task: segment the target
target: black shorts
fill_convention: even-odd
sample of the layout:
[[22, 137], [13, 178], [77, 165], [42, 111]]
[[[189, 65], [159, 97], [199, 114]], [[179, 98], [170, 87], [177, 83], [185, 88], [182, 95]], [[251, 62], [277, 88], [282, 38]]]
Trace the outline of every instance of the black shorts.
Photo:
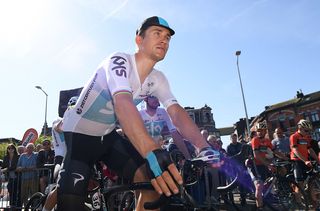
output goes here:
[[271, 176], [271, 172], [269, 170], [267, 166], [263, 165], [256, 165], [256, 170], [253, 166], [252, 169], [251, 168], [252, 172], [252, 173], [254, 177], [251, 179], [254, 181], [259, 181], [263, 182], [264, 181], [269, 177]]
[[307, 177], [307, 173], [305, 173], [309, 170], [310, 170], [305, 164], [303, 161], [299, 160], [300, 161], [294, 161], [293, 166], [294, 177], [296, 182], [303, 182]]
[[89, 179], [91, 175], [91, 170], [94, 164], [98, 161], [102, 161], [112, 170], [118, 175], [129, 181], [133, 181], [134, 175], [138, 168], [145, 163], [145, 159], [141, 156], [129, 140], [126, 139], [121, 136], [114, 130], [109, 134], [102, 137], [91, 136], [77, 133], [64, 132], [67, 150], [60, 176], [59, 182], [59, 193], [73, 194], [80, 195], [84, 195], [87, 188]]

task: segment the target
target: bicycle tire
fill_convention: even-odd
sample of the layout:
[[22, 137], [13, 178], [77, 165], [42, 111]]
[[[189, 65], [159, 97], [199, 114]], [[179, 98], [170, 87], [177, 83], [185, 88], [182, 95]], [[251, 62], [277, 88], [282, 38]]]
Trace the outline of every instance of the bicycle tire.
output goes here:
[[36, 192], [38, 193], [33, 194], [29, 199], [26, 205], [24, 210], [35, 211], [41, 211], [44, 205], [46, 199], [46, 195], [40, 192]]
[[[276, 203], [270, 203], [269, 201], [265, 200], [266, 198], [264, 197], [264, 202], [268, 208], [269, 207], [272, 210], [276, 211], [281, 210], [303, 210], [308, 211], [309, 209], [309, 204], [307, 196], [304, 190], [300, 188], [294, 180], [288, 180], [283, 183], [284, 184], [278, 183], [276, 194]], [[296, 199], [294, 188], [298, 188], [300, 195], [299, 200], [301, 200], [298, 204], [297, 199], [297, 197]]]

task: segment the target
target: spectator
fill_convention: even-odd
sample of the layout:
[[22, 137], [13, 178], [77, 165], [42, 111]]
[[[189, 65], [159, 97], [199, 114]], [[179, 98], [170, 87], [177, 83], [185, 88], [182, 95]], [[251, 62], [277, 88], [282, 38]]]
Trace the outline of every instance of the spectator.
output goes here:
[[237, 134], [233, 133], [232, 135], [231, 133], [230, 140], [231, 138], [231, 142], [227, 147], [227, 154], [229, 157], [233, 156], [237, 154], [241, 151], [242, 145], [242, 144], [238, 142], [238, 139]]
[[18, 185], [18, 177], [16, 171], [18, 161], [19, 157], [17, 150], [14, 144], [9, 144], [7, 147], [6, 154], [3, 161], [2, 168], [2, 172], [6, 174], [6, 178], [8, 179], [7, 190], [8, 188], [10, 205], [12, 207], [17, 207], [18, 205], [19, 200]]
[[24, 145], [20, 145], [17, 147], [17, 151], [19, 155], [23, 154], [24, 153], [26, 149]]
[[[54, 164], [54, 152], [51, 148], [51, 142], [48, 140], [44, 140], [42, 144], [43, 148], [38, 152], [37, 161], [37, 168], [44, 168], [45, 166], [45, 164]], [[51, 171], [42, 169], [42, 170], [39, 171], [39, 175], [40, 179], [39, 178], [40, 190], [43, 194], [48, 183], [48, 178], [53, 176], [52, 175], [52, 173], [50, 176]]]
[[290, 152], [290, 143], [289, 138], [284, 135], [282, 129], [280, 128], [276, 128], [275, 131], [275, 137], [272, 141], [272, 143], [274, 150], [278, 152], [278, 153], [282, 155], [282, 157], [288, 157]]
[[35, 152], [38, 152], [43, 149], [43, 145], [40, 143], [39, 142], [36, 146]]
[[17, 171], [22, 173], [21, 174], [21, 199], [23, 204], [26, 204], [28, 200], [28, 196], [29, 197], [33, 194], [38, 191], [38, 176], [36, 171], [36, 167], [37, 155], [34, 151], [35, 147], [33, 143], [28, 143], [26, 147], [26, 152], [20, 155], [19, 160], [18, 158]]
[[200, 131], [201, 134], [205, 140], [207, 140], [209, 135], [208, 131], [205, 129], [204, 129]]
[[217, 165], [213, 168], [209, 169], [210, 175], [212, 177], [210, 181], [212, 183], [210, 186], [211, 190], [211, 194], [216, 198], [218, 197], [218, 194], [216, 190], [217, 188], [217, 186], [225, 186], [226, 184], [226, 176], [224, 170], [224, 164], [226, 155], [226, 151], [223, 149], [222, 148], [218, 139], [214, 135], [210, 135], [207, 137], [207, 141], [210, 146], [218, 152], [219, 152], [220, 157], [220, 161], [218, 165]]
[[[246, 203], [246, 188], [244, 183], [243, 185], [243, 181], [245, 181], [244, 173], [245, 169], [243, 160], [242, 158], [236, 159], [238, 158], [232, 158], [228, 161], [231, 163], [228, 163], [229, 167], [230, 173], [231, 178], [234, 178], [238, 171], [239, 183], [239, 187], [241, 204], [243, 207]], [[233, 157], [241, 152], [242, 146], [244, 144], [239, 143], [237, 134], [234, 133], [230, 135], [231, 142], [227, 147], [227, 156], [229, 157]]]

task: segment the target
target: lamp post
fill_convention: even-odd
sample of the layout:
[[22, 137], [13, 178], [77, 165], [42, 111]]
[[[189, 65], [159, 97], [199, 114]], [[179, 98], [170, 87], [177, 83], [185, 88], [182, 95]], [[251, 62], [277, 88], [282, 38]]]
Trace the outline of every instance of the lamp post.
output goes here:
[[250, 133], [249, 123], [247, 111], [245, 99], [242, 83], [240, 72], [239, 65], [239, 57], [241, 53], [241, 51], [236, 51], [235, 55], [237, 56], [237, 67], [238, 73], [241, 89], [241, 90], [243, 101], [245, 111], [246, 119], [246, 125], [248, 133], [248, 138], [250, 138], [250, 135], [251, 131]]
[[46, 136], [47, 132], [46, 134], [47, 130], [47, 108], [48, 94], [43, 90], [41, 86], [36, 86], [34, 87], [40, 90], [44, 93], [46, 97], [45, 108], [45, 118], [44, 122], [43, 131], [44, 136]]

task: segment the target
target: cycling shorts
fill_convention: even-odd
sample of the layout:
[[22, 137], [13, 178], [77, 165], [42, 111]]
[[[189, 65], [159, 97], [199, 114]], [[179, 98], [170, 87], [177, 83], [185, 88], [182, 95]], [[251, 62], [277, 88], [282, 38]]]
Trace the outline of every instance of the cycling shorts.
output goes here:
[[307, 177], [307, 173], [306, 173], [309, 169], [305, 164], [303, 161], [299, 160], [298, 161], [294, 161], [293, 166], [294, 177], [296, 182], [303, 182]]
[[269, 170], [267, 166], [263, 165], [256, 165], [256, 170], [253, 166], [252, 170], [251, 168], [253, 176], [252, 180], [255, 181], [259, 181], [263, 182], [264, 181], [269, 177], [271, 176], [271, 172]]
[[[103, 161], [109, 169], [113, 170], [118, 175], [129, 181], [133, 181], [134, 175], [138, 168], [145, 163], [145, 159], [141, 156], [131, 143], [130, 141], [122, 137], [115, 130], [110, 133], [102, 137], [91, 136], [77, 133], [67, 132], [64, 133], [66, 142], [67, 150], [60, 176], [58, 193], [74, 194], [79, 195], [84, 195], [87, 188], [88, 182], [91, 174], [90, 170], [97, 161]], [[77, 184], [81, 184], [79, 178], [85, 182], [81, 185]], [[74, 177], [77, 175], [78, 179]]]

